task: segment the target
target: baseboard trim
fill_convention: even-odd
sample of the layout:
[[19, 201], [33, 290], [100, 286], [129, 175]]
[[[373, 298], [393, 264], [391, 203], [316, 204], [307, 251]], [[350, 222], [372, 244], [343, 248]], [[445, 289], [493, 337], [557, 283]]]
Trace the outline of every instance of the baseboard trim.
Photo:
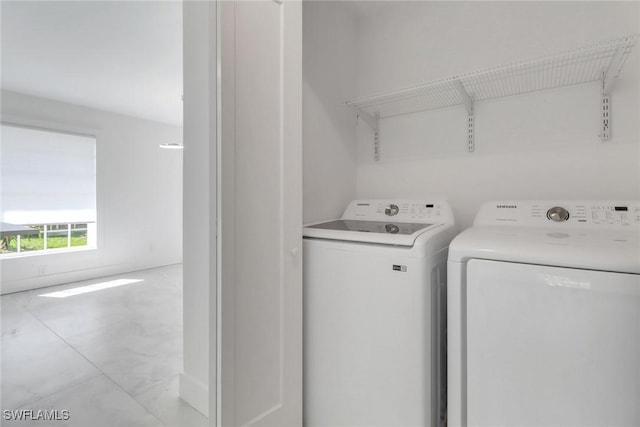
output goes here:
[[[181, 260], [168, 260], [163, 262], [127, 263], [90, 267], [81, 269], [58, 272], [41, 276], [29, 275], [26, 277], [7, 280], [3, 278], [0, 290], [1, 295], [37, 289], [76, 282], [130, 273], [143, 270], [165, 267], [181, 263]], [[1, 262], [13, 261], [15, 259], [8, 259]]]
[[179, 378], [179, 396], [188, 404], [203, 414], [208, 417], [209, 413], [209, 398], [208, 385], [203, 383], [184, 373], [180, 373]]

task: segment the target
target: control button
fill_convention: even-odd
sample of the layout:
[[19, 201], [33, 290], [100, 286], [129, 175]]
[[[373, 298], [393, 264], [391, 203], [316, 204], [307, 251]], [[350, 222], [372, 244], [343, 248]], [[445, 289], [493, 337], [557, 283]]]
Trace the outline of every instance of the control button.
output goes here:
[[569, 213], [565, 208], [559, 207], [553, 207], [547, 211], [547, 218], [551, 220], [556, 222], [560, 222], [567, 221], [569, 218]]
[[391, 204], [386, 207], [385, 208], [385, 215], [389, 216], [393, 216], [397, 215], [399, 211], [399, 207], [398, 206], [394, 204]]

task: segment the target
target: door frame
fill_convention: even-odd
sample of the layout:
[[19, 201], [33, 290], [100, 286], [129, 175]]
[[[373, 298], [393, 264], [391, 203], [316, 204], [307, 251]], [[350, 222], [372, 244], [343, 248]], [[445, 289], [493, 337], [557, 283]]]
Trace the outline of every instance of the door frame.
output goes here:
[[[216, 122], [216, 198], [210, 202], [216, 213], [216, 250], [215, 287], [210, 294], [210, 348], [210, 420], [214, 419], [217, 426], [237, 426], [235, 415], [235, 338], [236, 328], [234, 310], [237, 301], [234, 287], [238, 265], [236, 258], [237, 247], [235, 241], [236, 219], [235, 210], [237, 189], [236, 184], [236, 102], [235, 97], [236, 75], [236, 1], [217, 1], [215, 9], [216, 33]], [[286, 353], [282, 368], [286, 368], [287, 376], [283, 370], [281, 400], [282, 404], [265, 413], [265, 419], [256, 418], [255, 426], [272, 423], [268, 416], [272, 412], [287, 412], [287, 425], [302, 425], [302, 167], [302, 0], [281, 1], [270, 0], [280, 7], [280, 54], [281, 86], [280, 109], [281, 115], [280, 132], [282, 144], [281, 164], [288, 166], [280, 171], [281, 192], [280, 203], [291, 226], [283, 228], [280, 245], [282, 250], [282, 278], [288, 300], [286, 308], [282, 309], [284, 339], [300, 343], [298, 354]], [[293, 204], [293, 214], [285, 208]]]

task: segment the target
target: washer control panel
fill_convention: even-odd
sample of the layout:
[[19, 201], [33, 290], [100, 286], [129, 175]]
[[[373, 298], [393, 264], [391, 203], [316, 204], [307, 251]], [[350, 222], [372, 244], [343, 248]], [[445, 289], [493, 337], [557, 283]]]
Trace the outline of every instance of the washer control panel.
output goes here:
[[421, 201], [409, 200], [357, 200], [350, 203], [343, 214], [342, 219], [377, 221], [410, 222], [423, 223], [441, 223], [454, 224], [453, 215], [450, 206], [446, 201], [430, 200]]
[[581, 228], [633, 229], [640, 230], [640, 201], [500, 201], [484, 203], [477, 215], [473, 225], [507, 225], [530, 226], [549, 226]]

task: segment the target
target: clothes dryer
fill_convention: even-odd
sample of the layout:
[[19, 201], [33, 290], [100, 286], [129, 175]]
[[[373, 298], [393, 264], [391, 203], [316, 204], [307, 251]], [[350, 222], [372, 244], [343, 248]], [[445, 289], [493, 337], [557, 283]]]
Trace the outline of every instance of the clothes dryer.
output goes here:
[[461, 233], [451, 243], [448, 262], [448, 398], [450, 426], [640, 426], [640, 203], [635, 201], [500, 201], [485, 204], [477, 215], [473, 227]]

